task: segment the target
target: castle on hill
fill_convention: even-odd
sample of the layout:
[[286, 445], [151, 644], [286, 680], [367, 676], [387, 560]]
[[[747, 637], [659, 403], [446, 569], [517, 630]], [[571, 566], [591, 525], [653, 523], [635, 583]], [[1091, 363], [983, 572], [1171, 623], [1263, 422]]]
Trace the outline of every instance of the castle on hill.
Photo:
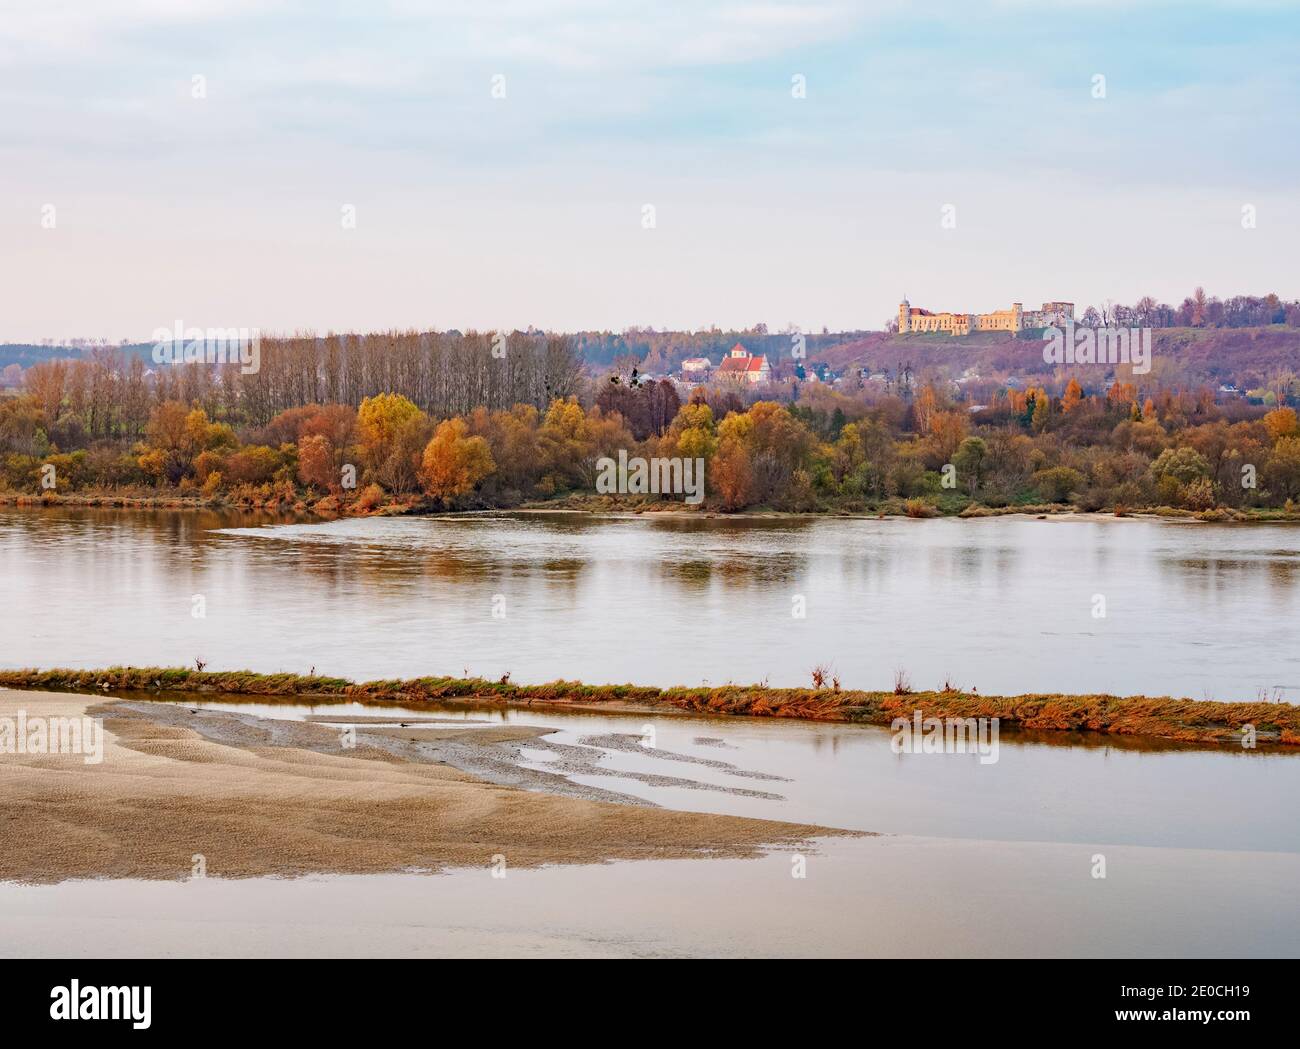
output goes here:
[[898, 322], [899, 333], [945, 333], [952, 336], [968, 335], [974, 332], [1016, 332], [1063, 325], [1074, 320], [1074, 304], [1069, 302], [1046, 302], [1039, 310], [1025, 311], [1021, 302], [1013, 303], [1010, 309], [978, 314], [941, 312], [935, 313], [925, 309], [914, 307], [904, 298], [899, 307]]

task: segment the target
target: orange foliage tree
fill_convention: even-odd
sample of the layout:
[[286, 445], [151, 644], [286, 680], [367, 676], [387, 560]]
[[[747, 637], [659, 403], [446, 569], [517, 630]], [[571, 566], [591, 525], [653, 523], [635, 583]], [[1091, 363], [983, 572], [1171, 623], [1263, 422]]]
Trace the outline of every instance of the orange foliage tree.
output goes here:
[[488, 443], [482, 436], [471, 435], [465, 421], [457, 417], [441, 422], [422, 453], [421, 477], [427, 494], [445, 503], [449, 503], [470, 493], [497, 468]]

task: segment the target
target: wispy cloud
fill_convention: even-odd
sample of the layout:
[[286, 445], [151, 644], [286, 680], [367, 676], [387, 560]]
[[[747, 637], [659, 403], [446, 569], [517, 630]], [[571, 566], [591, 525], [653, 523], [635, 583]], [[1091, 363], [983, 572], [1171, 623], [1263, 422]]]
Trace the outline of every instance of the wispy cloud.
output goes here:
[[[1052, 2], [822, 3], [617, 0], [451, 0], [316, 4], [300, 0], [0, 0], [0, 155], [8, 187], [0, 231], [15, 248], [0, 271], [32, 325], [59, 308], [112, 315], [114, 325], [154, 327], [152, 294], [216, 303], [240, 288], [268, 325], [421, 322], [404, 298], [430, 283], [458, 289], [425, 323], [482, 324], [506, 310], [520, 323], [674, 323], [759, 320], [763, 302], [780, 302], [779, 322], [878, 323], [898, 293], [896, 276], [872, 260], [893, 256], [914, 286], [972, 281], [970, 265], [1009, 282], [1045, 229], [1071, 231], [1103, 215], [1118, 228], [1166, 238], [1161, 264], [1204, 273], [1209, 244], [1244, 273], [1285, 268], [1274, 223], [1287, 221], [1300, 159], [1299, 14], [1275, 3]], [[1132, 297], [1159, 260], [1094, 262], [1084, 289], [1053, 282], [1046, 295]], [[1218, 224], [1248, 199], [1265, 215], [1255, 240], [1221, 239]], [[960, 205], [961, 235], [931, 242], [932, 215], [948, 200]], [[43, 237], [32, 216], [48, 200], [67, 205], [57, 235]], [[341, 201], [359, 204], [357, 236], [340, 240], [334, 221]], [[643, 236], [634, 218], [646, 200], [662, 205], [656, 241]], [[108, 283], [107, 292], [66, 301], [66, 280]], [[338, 276], [328, 304], [312, 288], [324, 271]], [[198, 237], [214, 240], [203, 259], [190, 256]], [[762, 276], [767, 264], [782, 270], [780, 290]], [[1095, 75], [1106, 76], [1104, 100], [1089, 91]], [[804, 77], [805, 98], [791, 94], [794, 76]], [[746, 273], [747, 286], [719, 275]]]

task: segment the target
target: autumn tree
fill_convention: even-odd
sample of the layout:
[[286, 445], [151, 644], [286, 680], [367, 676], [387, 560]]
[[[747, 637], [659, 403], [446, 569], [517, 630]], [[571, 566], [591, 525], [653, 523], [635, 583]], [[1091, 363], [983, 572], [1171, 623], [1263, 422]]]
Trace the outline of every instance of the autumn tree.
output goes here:
[[60, 359], [36, 364], [25, 372], [25, 384], [27, 390], [44, 416], [44, 427], [47, 433], [57, 420], [61, 411], [68, 374], [68, 362]]
[[[596, 475], [595, 461], [602, 457], [616, 458], [620, 450], [631, 449], [636, 443], [634, 436], [619, 413], [604, 413], [596, 406], [587, 415], [588, 455], [580, 464], [583, 486], [594, 486]], [[653, 454], [653, 437], [646, 454]]]
[[1207, 322], [1207, 309], [1208, 305], [1206, 292], [1203, 287], [1197, 286], [1191, 299], [1192, 308], [1190, 320], [1191, 326], [1196, 327], [1204, 326]]
[[920, 391], [914, 403], [914, 410], [917, 428], [919, 432], [926, 433], [930, 432], [932, 418], [939, 408], [939, 396], [933, 384], [927, 384]]
[[1279, 439], [1273, 449], [1266, 470], [1268, 481], [1279, 497], [1289, 500], [1300, 498], [1300, 437], [1292, 436]]
[[1045, 429], [1050, 418], [1050, 399], [1041, 388], [1035, 396], [1031, 422], [1034, 429], [1040, 432]]
[[389, 490], [398, 492], [414, 490], [417, 484], [420, 455], [427, 440], [428, 420], [424, 413], [406, 397], [395, 394], [380, 394], [363, 400], [357, 414], [357, 427], [362, 458], [372, 477]]
[[1071, 377], [1066, 387], [1061, 403], [1061, 407], [1064, 414], [1068, 414], [1078, 407], [1082, 400], [1082, 388], [1076, 378]]
[[1275, 443], [1283, 438], [1295, 436], [1298, 431], [1297, 413], [1292, 407], [1279, 407], [1267, 413], [1263, 418], [1263, 422], [1271, 441]]
[[[754, 500], [753, 471], [749, 453], [740, 441], [725, 439], [708, 467], [708, 484], [716, 494], [723, 510], [734, 511], [742, 509]], [[728, 416], [729, 420], [738, 416]]]
[[298, 443], [298, 459], [297, 476], [303, 484], [327, 489], [339, 484], [340, 474], [334, 448], [328, 437], [321, 434], [312, 434], [303, 437]]
[[668, 431], [666, 444], [669, 454], [687, 459], [702, 458], [709, 460], [717, 449], [717, 431], [712, 410], [706, 402], [693, 402], [682, 407], [674, 418]]
[[449, 503], [474, 491], [482, 481], [495, 471], [496, 467], [488, 442], [482, 437], [470, 434], [466, 422], [458, 417], [441, 422], [424, 450], [421, 465], [421, 478], [426, 494], [445, 503]]
[[732, 511], [740, 509], [758, 500], [753, 467], [753, 454], [755, 419], [748, 413], [731, 413], [717, 426], [717, 450], [709, 466], [708, 484], [718, 497], [724, 510]]
[[933, 465], [940, 465], [952, 461], [953, 456], [967, 435], [968, 429], [968, 413], [958, 410], [934, 412], [930, 418], [930, 440], [934, 456]]
[[276, 449], [261, 445], [247, 445], [225, 458], [222, 479], [229, 484], [263, 484], [271, 481], [284, 463], [282, 456]]
[[544, 491], [553, 492], [559, 489], [580, 487], [585, 484], [590, 471], [593, 446], [591, 433], [586, 414], [575, 398], [551, 402], [539, 432], [543, 475], [540, 484]]
[[843, 428], [834, 445], [833, 469], [837, 479], [842, 485], [846, 478], [853, 477], [866, 461], [860, 429], [856, 423], [848, 423]]
[[488, 442], [498, 470], [484, 483], [486, 487], [493, 490], [496, 498], [505, 500], [509, 505], [531, 494], [542, 473], [541, 451], [539, 431], [540, 419], [538, 410], [530, 404], [517, 404], [508, 411], [476, 409], [467, 420], [471, 433], [484, 437]]

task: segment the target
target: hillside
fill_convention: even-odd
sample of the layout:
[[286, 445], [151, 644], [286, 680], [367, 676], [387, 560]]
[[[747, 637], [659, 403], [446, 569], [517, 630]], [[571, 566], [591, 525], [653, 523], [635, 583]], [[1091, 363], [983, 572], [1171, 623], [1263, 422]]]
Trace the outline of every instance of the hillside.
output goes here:
[[[1231, 383], [1244, 390], [1260, 387], [1282, 374], [1300, 372], [1300, 329], [1279, 324], [1266, 327], [1201, 329], [1183, 328], [1155, 329], [1152, 334], [1153, 365], [1148, 379], [1163, 384], [1190, 387]], [[857, 368], [894, 373], [902, 366], [910, 364], [917, 376], [930, 371], [953, 378], [973, 368], [981, 377], [1014, 376], [1024, 379], [1048, 379], [1057, 368], [1043, 360], [1043, 341], [992, 333], [953, 337], [942, 335], [900, 335], [875, 333], [825, 349], [818, 356], [837, 370]]]
[[18, 343], [0, 343], [0, 370], [14, 363], [25, 369], [40, 363], [55, 360], [74, 360], [90, 357], [95, 349], [110, 348], [118, 350], [125, 354], [141, 356], [148, 364], [152, 364], [153, 343], [122, 344], [109, 347], [77, 347], [65, 345], [52, 346]]
[[[1055, 366], [1044, 362], [1041, 339], [1017, 338], [1001, 333], [981, 333], [957, 337], [942, 335], [900, 335], [883, 332], [847, 332], [807, 335], [807, 355], [809, 360], [824, 361], [838, 372], [859, 368], [894, 374], [908, 364], [918, 378], [929, 373], [953, 379], [972, 369], [983, 379], [1017, 378], [1045, 382], [1055, 374]], [[1257, 327], [1221, 328], [1158, 328], [1153, 331], [1153, 365], [1148, 381], [1162, 385], [1190, 388], [1231, 383], [1243, 390], [1260, 388], [1284, 374], [1300, 374], [1300, 328], [1284, 325]], [[677, 370], [684, 356], [707, 356], [717, 361], [738, 341], [753, 353], [765, 353], [774, 364], [790, 359], [791, 335], [752, 332], [648, 333], [609, 334], [581, 332], [574, 335], [575, 346], [590, 369], [597, 372], [622, 353], [639, 359], [643, 370], [659, 374]], [[0, 371], [14, 363], [25, 370], [45, 360], [87, 358], [92, 350], [24, 344], [0, 344]], [[152, 366], [152, 344], [141, 343], [115, 347], [128, 355], [139, 355]]]

